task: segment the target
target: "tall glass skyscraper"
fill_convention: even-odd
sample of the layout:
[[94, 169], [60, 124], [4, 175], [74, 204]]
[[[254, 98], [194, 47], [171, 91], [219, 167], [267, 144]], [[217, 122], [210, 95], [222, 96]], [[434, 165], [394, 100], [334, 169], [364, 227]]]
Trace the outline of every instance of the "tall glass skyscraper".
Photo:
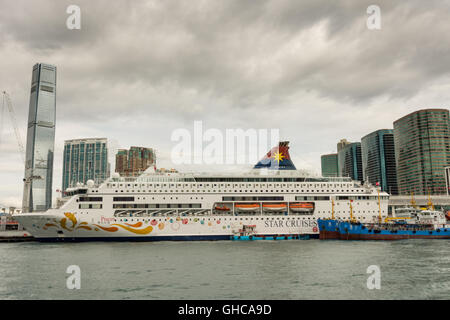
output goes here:
[[445, 167], [450, 166], [450, 147], [449, 124], [449, 109], [425, 109], [414, 112], [403, 117], [394, 122], [394, 137], [398, 186], [400, 194], [409, 194], [413, 192], [416, 194], [447, 194], [445, 179]]
[[52, 182], [55, 132], [56, 92], [56, 67], [51, 65], [40, 63], [36, 63], [33, 68], [32, 75], [27, 134], [23, 203], [23, 212], [44, 211], [51, 207], [52, 201]]
[[338, 153], [338, 157], [339, 175], [345, 177], [350, 177], [354, 180], [363, 181], [362, 165], [361, 150], [361, 144], [362, 143], [358, 142], [347, 144], [340, 149]]
[[363, 173], [363, 179], [373, 184], [379, 183], [382, 190], [391, 194], [398, 194], [395, 157], [394, 144], [394, 139], [393, 130], [389, 129], [381, 129], [364, 136], [361, 140], [361, 149]]
[[335, 153], [334, 154], [330, 154], [324, 155], [321, 156], [321, 166], [322, 176], [325, 177], [338, 177], [339, 175], [338, 159], [338, 155], [339, 154]]
[[110, 167], [108, 161], [107, 138], [88, 138], [86, 139], [82, 139], [66, 140], [64, 145], [63, 164], [63, 174], [62, 187], [63, 191], [70, 187], [75, 187], [77, 183], [81, 183], [85, 184], [88, 180], [93, 180], [95, 184], [99, 185], [109, 177], [110, 173]]

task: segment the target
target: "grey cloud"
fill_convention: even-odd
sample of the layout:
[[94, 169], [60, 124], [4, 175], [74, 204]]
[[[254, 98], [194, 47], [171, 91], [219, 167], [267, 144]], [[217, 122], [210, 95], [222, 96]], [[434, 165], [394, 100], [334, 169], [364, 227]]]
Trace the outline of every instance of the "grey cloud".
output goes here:
[[[379, 31], [370, 31], [365, 27], [366, 11], [369, 1], [346, 1], [342, 2], [322, 1], [235, 1], [214, 2], [170, 1], [155, 2], [135, 1], [131, 7], [128, 2], [80, 2], [82, 13], [82, 30], [74, 31], [65, 29], [65, 9], [70, 1], [51, 2], [37, 1], [30, 5], [22, 4], [23, 10], [13, 8], [2, 11], [2, 28], [12, 39], [37, 52], [44, 49], [48, 56], [60, 62], [60, 73], [66, 72], [71, 94], [63, 97], [72, 103], [83, 98], [101, 106], [96, 95], [99, 91], [122, 89], [136, 97], [132, 110], [142, 110], [151, 102], [159, 104], [136, 91], [135, 84], [144, 84], [149, 88], [159, 88], [163, 85], [178, 86], [180, 91], [187, 89], [193, 90], [198, 96], [212, 99], [225, 98], [230, 106], [240, 108], [262, 103], [261, 108], [271, 108], [270, 101], [288, 101], [290, 95], [302, 90], [316, 91], [319, 95], [352, 103], [369, 100], [384, 95], [395, 97], [412, 97], [437, 77], [448, 74], [449, 42], [442, 39], [448, 29], [448, 6], [437, 1], [429, 1], [426, 6], [417, 1], [381, 1], [383, 28]], [[324, 32], [318, 43], [322, 42], [323, 46], [310, 49], [308, 41], [315, 40], [309, 34], [323, 22]], [[122, 105], [128, 105], [127, 99], [115, 100]]]
[[[204, 120], [205, 126], [220, 128], [280, 128], [284, 137], [292, 141], [292, 156], [304, 166], [318, 169], [320, 153], [333, 151], [337, 139], [357, 140], [371, 130], [392, 126], [392, 121], [415, 108], [431, 106], [446, 107], [450, 94], [448, 90], [436, 91], [436, 87], [448, 82], [450, 69], [449, 2], [436, 0], [376, 1], [382, 12], [382, 30], [371, 31], [366, 28], [366, 8], [374, 2], [367, 0], [324, 1], [320, 0], [291, 1], [287, 0], [163, 1], [76, 1], [82, 11], [82, 30], [69, 30], [65, 27], [66, 7], [74, 2], [67, 0], [2, 1], [0, 16], [0, 89], [11, 92], [22, 136], [25, 137], [32, 64], [39, 62], [55, 64], [58, 68], [57, 109], [57, 143], [60, 151], [64, 139], [102, 135], [118, 141], [113, 146], [143, 145], [160, 149], [162, 155], [170, 154], [170, 132], [179, 127], [191, 128], [194, 120]], [[14, 152], [13, 136], [8, 143], [0, 145], [0, 151]], [[55, 171], [55, 184], [59, 185], [60, 173]], [[1, 166], [9, 168], [12, 162], [6, 161]], [[170, 166], [166, 157], [161, 159], [165, 166]], [[62, 155], [54, 154], [59, 162]]]

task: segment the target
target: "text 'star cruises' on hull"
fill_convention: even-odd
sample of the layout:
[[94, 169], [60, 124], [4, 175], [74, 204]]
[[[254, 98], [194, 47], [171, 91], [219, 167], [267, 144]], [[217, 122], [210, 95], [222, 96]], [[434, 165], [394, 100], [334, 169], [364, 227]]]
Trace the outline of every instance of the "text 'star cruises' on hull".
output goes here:
[[375, 187], [360, 184], [346, 177], [330, 178], [309, 176], [297, 170], [290, 159], [288, 142], [279, 142], [250, 172], [243, 174], [192, 174], [156, 172], [153, 167], [138, 177], [113, 177], [97, 187], [90, 183], [85, 186], [67, 190], [68, 200], [59, 208], [40, 213], [22, 213], [14, 216], [36, 238], [43, 241], [66, 240], [78, 241], [101, 240], [131, 240], [140, 241], [163, 240], [226, 240], [235, 239], [241, 235], [265, 239], [302, 239], [319, 236], [318, 219], [330, 218], [333, 210], [335, 216], [345, 218], [349, 216], [351, 200], [354, 218], [362, 222], [369, 222], [381, 216], [388, 217], [388, 194], [379, 192]]

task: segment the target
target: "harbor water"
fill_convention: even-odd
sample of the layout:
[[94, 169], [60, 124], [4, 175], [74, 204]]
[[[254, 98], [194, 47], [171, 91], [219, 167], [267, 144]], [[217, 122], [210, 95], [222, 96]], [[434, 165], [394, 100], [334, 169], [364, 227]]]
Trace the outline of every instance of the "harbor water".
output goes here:
[[[358, 241], [286, 240], [282, 241], [248, 241], [158, 242], [136, 243], [131, 242], [49, 243], [30, 242], [20, 243], [0, 243], [0, 299], [223, 299], [450, 299], [450, 240]], [[66, 283], [71, 274], [66, 272], [70, 265], [80, 266], [80, 289], [68, 289]], [[368, 289], [368, 266], [379, 266], [381, 289]]]

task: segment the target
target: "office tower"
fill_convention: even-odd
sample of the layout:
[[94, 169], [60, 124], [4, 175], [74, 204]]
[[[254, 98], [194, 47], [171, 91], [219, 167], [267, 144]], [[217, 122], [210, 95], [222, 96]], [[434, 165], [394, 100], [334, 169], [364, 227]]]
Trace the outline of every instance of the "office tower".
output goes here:
[[396, 171], [393, 130], [389, 129], [381, 129], [364, 136], [361, 140], [361, 149], [363, 173], [363, 180], [371, 183], [375, 186], [378, 182], [382, 191], [388, 192], [390, 194], [398, 194]]
[[26, 150], [23, 201], [22, 206], [23, 212], [44, 211], [50, 208], [52, 203], [52, 182], [55, 132], [56, 92], [56, 67], [51, 65], [38, 63], [33, 66], [30, 97], [28, 120]]
[[335, 177], [339, 176], [338, 158], [338, 154], [337, 153], [333, 153], [333, 154], [322, 155], [321, 158], [321, 166], [322, 176], [325, 177]]
[[338, 158], [339, 176], [346, 176], [350, 177], [354, 180], [363, 181], [362, 167], [361, 148], [361, 142], [356, 142], [354, 143], [349, 143], [342, 147], [338, 153]]
[[399, 119], [394, 122], [394, 138], [398, 188], [400, 194], [409, 194], [413, 192], [416, 194], [447, 194], [445, 179], [444, 168], [450, 165], [449, 110], [445, 109], [424, 109], [409, 114]]
[[341, 139], [340, 142], [337, 143], [337, 152], [341, 151], [344, 147], [352, 143], [350, 142], [345, 139]]
[[116, 167], [115, 171], [119, 173], [122, 176], [138, 176], [143, 172], [149, 167], [155, 165], [156, 159], [154, 150], [150, 148], [138, 147], [132, 146], [129, 150], [123, 149], [119, 149], [116, 155]]
[[100, 184], [110, 176], [108, 159], [107, 138], [87, 138], [85, 139], [80, 139], [66, 140], [64, 144], [63, 163], [63, 174], [62, 187], [63, 191], [70, 187], [75, 187], [79, 182], [84, 184], [89, 180], [93, 180], [96, 185]]

